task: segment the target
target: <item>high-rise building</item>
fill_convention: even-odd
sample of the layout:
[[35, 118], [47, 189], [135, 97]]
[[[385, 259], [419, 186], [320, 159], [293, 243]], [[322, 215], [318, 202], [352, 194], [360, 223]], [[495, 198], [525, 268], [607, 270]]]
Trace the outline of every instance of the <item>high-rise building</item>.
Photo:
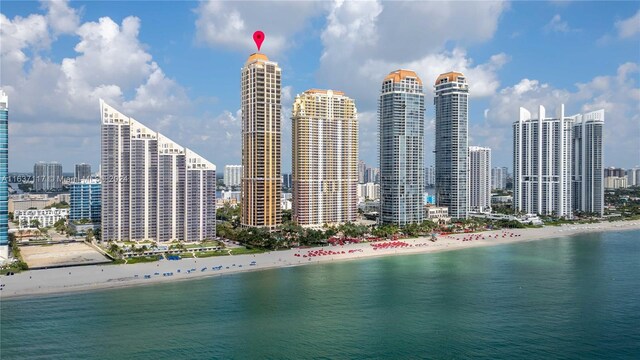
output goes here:
[[45, 191], [58, 190], [62, 189], [62, 165], [56, 162], [39, 162], [34, 165], [34, 191]]
[[358, 165], [358, 182], [361, 183], [361, 184], [366, 182], [365, 179], [365, 175], [367, 167], [366, 163], [362, 160], [359, 160]]
[[242, 70], [241, 93], [242, 129], [242, 163], [243, 167], [242, 188], [242, 202], [241, 225], [245, 227], [263, 227], [274, 231], [281, 222], [281, 71], [276, 62], [271, 61], [263, 54], [255, 53], [250, 55]]
[[91, 165], [89, 164], [83, 163], [81, 164], [76, 164], [75, 166], [74, 181], [76, 182], [80, 182], [83, 180], [90, 180], [91, 178]]
[[8, 112], [9, 106], [8, 101], [8, 97], [4, 91], [0, 89], [0, 263], [8, 259], [9, 254], [8, 237], [8, 182], [7, 178], [8, 174]]
[[423, 201], [422, 197], [424, 182], [424, 116], [425, 108], [422, 82], [415, 72], [410, 70], [396, 70], [387, 75], [383, 81], [379, 101], [378, 113], [379, 119], [380, 200], [380, 222], [387, 224], [405, 225], [411, 223], [420, 223], [424, 220]]
[[379, 200], [380, 194], [380, 188], [379, 184], [375, 184], [371, 182], [370, 183], [360, 184], [357, 185], [357, 191], [358, 203], [362, 202], [369, 201]]
[[121, 113], [101, 100], [102, 136], [101, 161], [102, 203], [101, 220], [103, 241], [130, 241], [153, 240], [162, 242], [169, 241], [200, 241], [215, 237], [215, 189], [216, 185], [215, 166], [194, 152], [179, 145], [163, 135], [148, 128], [136, 120]]
[[491, 149], [486, 147], [469, 146], [469, 180], [468, 184], [469, 192], [469, 208], [474, 211], [481, 212], [491, 212]]
[[380, 174], [379, 168], [369, 167], [368, 167], [365, 172], [365, 183], [378, 183], [379, 181], [379, 172]]
[[458, 72], [449, 72], [440, 75], [436, 80], [434, 101], [436, 118], [435, 154], [436, 174], [436, 197], [438, 205], [448, 207], [449, 216], [453, 218], [466, 218], [468, 211], [467, 195], [468, 157], [468, 97], [469, 88], [465, 76]]
[[603, 140], [604, 110], [599, 110], [580, 115], [573, 116], [574, 123], [573, 128], [573, 156], [572, 160], [573, 172], [573, 210], [589, 213], [595, 213], [602, 216], [604, 211], [603, 156]]
[[293, 204], [293, 219], [303, 226], [321, 226], [325, 224], [338, 224], [357, 220], [358, 150], [358, 127], [356, 107], [354, 101], [339, 91], [310, 89], [297, 96], [293, 106], [292, 130]]
[[224, 169], [224, 182], [225, 186], [230, 187], [238, 187], [241, 185], [242, 171], [242, 165], [226, 165]]
[[520, 107], [520, 120], [513, 123], [514, 159], [513, 169], [514, 175], [514, 187], [513, 204], [515, 212], [524, 212], [528, 214], [553, 215], [561, 217], [572, 217], [572, 169], [571, 165], [572, 157], [572, 144], [573, 118], [564, 116], [564, 105], [561, 105], [556, 118], [546, 118], [545, 107], [539, 106], [538, 118], [533, 118], [528, 110]]
[[291, 189], [293, 186], [293, 177], [291, 173], [286, 173], [282, 174], [282, 185], [284, 188]]
[[435, 182], [436, 176], [435, 168], [432, 164], [432, 166], [426, 167], [425, 170], [425, 186], [428, 187], [433, 187], [435, 186]]
[[610, 167], [604, 169], [604, 177], [625, 177], [626, 173], [625, 169], [612, 167]]
[[628, 187], [628, 178], [626, 177], [609, 176], [604, 178], [604, 187], [607, 189], [615, 189], [624, 188]]
[[101, 184], [98, 180], [92, 179], [86, 179], [79, 182], [72, 183], [70, 186], [70, 204], [69, 221], [77, 221], [85, 219], [91, 220], [93, 222], [101, 222]]
[[628, 186], [640, 186], [640, 167], [635, 167], [635, 168], [627, 170], [626, 175], [627, 173], [627, 182]]
[[506, 189], [508, 174], [508, 167], [495, 167], [491, 169], [491, 185], [492, 189], [499, 190], [504, 190]]

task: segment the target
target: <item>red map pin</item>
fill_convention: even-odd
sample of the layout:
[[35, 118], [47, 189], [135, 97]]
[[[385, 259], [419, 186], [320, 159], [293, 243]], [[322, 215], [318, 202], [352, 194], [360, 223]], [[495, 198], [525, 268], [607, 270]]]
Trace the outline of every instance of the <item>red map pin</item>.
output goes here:
[[254, 42], [255, 42], [258, 49], [259, 52], [261, 47], [261, 46], [265, 38], [265, 36], [263, 32], [259, 30], [257, 31], [255, 31], [253, 35]]

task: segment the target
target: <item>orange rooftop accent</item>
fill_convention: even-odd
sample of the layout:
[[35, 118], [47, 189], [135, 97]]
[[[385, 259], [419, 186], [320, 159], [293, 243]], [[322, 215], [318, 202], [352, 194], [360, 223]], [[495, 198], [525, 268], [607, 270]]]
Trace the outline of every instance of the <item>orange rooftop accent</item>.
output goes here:
[[247, 63], [250, 63], [259, 60], [265, 61], [269, 61], [268, 57], [265, 55], [261, 53], [254, 53], [250, 55], [247, 61]]
[[436, 80], [435, 85], [436, 85], [440, 84], [440, 80], [443, 79], [447, 79], [447, 82], [451, 82], [456, 81], [458, 77], [464, 77], [464, 74], [463, 74], [459, 72], [452, 71], [450, 72], [444, 73], [438, 76]]
[[[314, 94], [327, 94], [329, 90], [319, 89], [310, 89], [304, 92]], [[330, 90], [332, 91], [334, 95], [344, 95], [344, 92], [335, 90]]]
[[416, 78], [418, 83], [422, 86], [422, 82], [421, 80], [414, 71], [410, 70], [399, 69], [399, 70], [394, 71], [387, 75], [383, 81], [389, 80], [390, 78], [394, 83], [401, 82], [404, 78], [411, 77]]

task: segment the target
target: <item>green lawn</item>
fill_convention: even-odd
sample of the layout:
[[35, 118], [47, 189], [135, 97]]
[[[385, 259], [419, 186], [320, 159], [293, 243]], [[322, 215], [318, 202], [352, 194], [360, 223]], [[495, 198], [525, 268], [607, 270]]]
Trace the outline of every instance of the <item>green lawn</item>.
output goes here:
[[228, 256], [228, 250], [222, 250], [220, 251], [198, 252], [196, 254], [196, 256], [199, 258], [213, 257], [218, 256]]
[[217, 247], [221, 245], [217, 242], [203, 242], [205, 243], [200, 243], [185, 245], [185, 248], [190, 249], [206, 247]]
[[266, 252], [266, 250], [254, 248], [250, 249], [244, 248], [235, 248], [231, 249], [231, 255], [251, 254], [256, 254]]
[[145, 257], [134, 257], [127, 259], [127, 264], [143, 263], [150, 262], [154, 262], [160, 260], [161, 257], [159, 256], [149, 256]]

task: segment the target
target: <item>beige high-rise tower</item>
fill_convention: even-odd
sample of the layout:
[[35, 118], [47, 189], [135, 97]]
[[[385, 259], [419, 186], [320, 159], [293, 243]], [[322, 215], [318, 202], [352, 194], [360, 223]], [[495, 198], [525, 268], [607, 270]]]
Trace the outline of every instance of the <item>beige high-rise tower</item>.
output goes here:
[[241, 92], [242, 132], [242, 181], [241, 185], [242, 197], [241, 225], [245, 227], [262, 227], [274, 230], [281, 222], [281, 71], [276, 62], [271, 61], [263, 54], [255, 53], [250, 56], [242, 69]]
[[310, 89], [297, 96], [293, 108], [292, 126], [293, 208], [293, 219], [303, 226], [321, 226], [325, 224], [337, 224], [356, 220], [357, 212], [358, 156], [358, 130], [357, 113], [354, 101], [339, 91]]

